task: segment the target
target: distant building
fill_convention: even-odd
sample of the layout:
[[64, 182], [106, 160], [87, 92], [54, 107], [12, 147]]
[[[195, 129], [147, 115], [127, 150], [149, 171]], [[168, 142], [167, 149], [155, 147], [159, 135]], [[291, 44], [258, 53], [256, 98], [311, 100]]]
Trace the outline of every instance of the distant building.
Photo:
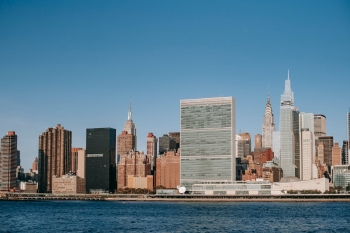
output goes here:
[[144, 177], [140, 177], [132, 175], [128, 175], [127, 179], [128, 181], [128, 188], [141, 189], [147, 189], [151, 191], [153, 191], [153, 177], [152, 175], [148, 175]]
[[237, 153], [237, 158], [243, 158], [248, 155], [251, 154], [251, 138], [249, 133], [247, 132], [242, 133], [238, 134], [238, 137], [236, 137], [237, 143], [237, 145], [236, 143], [238, 150], [237, 148], [238, 155]]
[[35, 157], [34, 162], [32, 164], [32, 171], [38, 171], [38, 159], [39, 158]]
[[332, 180], [335, 187], [340, 186], [344, 188], [349, 185], [350, 185], [350, 166], [348, 165], [334, 165], [336, 166], [332, 166]]
[[326, 116], [321, 114], [314, 114], [314, 129], [315, 139], [318, 139], [320, 137], [326, 136]]
[[55, 176], [60, 177], [68, 173], [71, 169], [71, 160], [72, 138], [72, 132], [63, 128], [59, 123], [56, 127], [49, 128], [39, 136], [39, 146], [38, 165], [38, 169], [39, 181], [38, 188], [40, 193], [52, 192], [52, 177]]
[[342, 165], [342, 149], [343, 148], [339, 147], [339, 143], [334, 143], [334, 146], [332, 148], [332, 166], [338, 165]]
[[262, 148], [256, 148], [253, 153], [253, 159], [255, 164], [259, 164], [261, 165], [268, 161], [271, 161], [273, 159], [274, 155], [274, 154], [271, 148]]
[[37, 193], [38, 184], [37, 183], [29, 182], [20, 182], [20, 190], [21, 190], [26, 193]]
[[277, 164], [272, 161], [268, 161], [263, 164], [263, 166], [262, 177], [264, 181], [276, 182], [280, 182], [281, 179], [283, 175], [282, 169]]
[[288, 72], [288, 78], [285, 82], [285, 87], [284, 92], [281, 96], [280, 113], [280, 128], [279, 126], [280, 132], [280, 165], [283, 171], [283, 176], [290, 176], [294, 177], [296, 173], [295, 158], [295, 154], [293, 153], [295, 150], [295, 143], [294, 134], [295, 130], [293, 128], [293, 110], [295, 110], [294, 103], [294, 94], [291, 88], [291, 85], [289, 77], [289, 70]]
[[118, 164], [118, 189], [125, 188], [129, 187], [128, 180], [128, 176], [145, 177], [149, 175], [151, 175], [151, 162], [149, 157], [142, 152], [135, 151], [131, 151], [126, 155], [121, 156], [120, 160]]
[[273, 145], [272, 149], [274, 153], [274, 157], [280, 160], [280, 131], [274, 131], [273, 134]]
[[91, 128], [86, 130], [86, 162], [85, 160], [86, 168], [85, 174], [86, 176], [86, 193], [114, 193], [116, 188], [116, 130], [112, 128]]
[[74, 175], [74, 173], [70, 173], [61, 177], [58, 177], [54, 176], [52, 182], [53, 182], [52, 189], [52, 193], [55, 194], [81, 194], [85, 193], [85, 188], [86, 190], [85, 183], [85, 179], [78, 176]]
[[349, 141], [344, 140], [343, 142], [342, 149], [342, 164], [345, 165], [350, 165], [349, 160]]
[[72, 172], [76, 172], [78, 168], [78, 151], [84, 149], [82, 148], [72, 148], [72, 152], [71, 159], [72, 157], [71, 163], [71, 167], [70, 171]]
[[271, 104], [270, 101], [270, 97], [268, 94], [268, 97], [265, 109], [264, 117], [264, 121], [262, 127], [262, 147], [266, 147], [272, 148], [273, 138], [273, 133], [275, 130], [274, 117]]
[[162, 186], [169, 189], [172, 188], [178, 188], [176, 187], [180, 185], [180, 152], [176, 153], [174, 152], [176, 151], [168, 151], [170, 152], [165, 152], [161, 158], [157, 158], [157, 159], [156, 181], [155, 186]]
[[86, 177], [86, 150], [84, 149], [80, 149], [82, 150], [78, 150], [78, 162], [77, 173], [76, 171], [77, 176], [78, 176], [85, 179]]
[[169, 136], [173, 138], [175, 140], [176, 144], [176, 152], [180, 147], [180, 132], [169, 132]]
[[161, 155], [166, 152], [171, 151], [176, 151], [176, 144], [177, 146], [175, 139], [168, 135], [169, 134], [164, 134], [163, 136], [159, 137], [159, 154]]
[[302, 156], [301, 162], [301, 166], [300, 173], [301, 171], [300, 178], [302, 180], [310, 180], [313, 178], [313, 174], [312, 169], [313, 168], [312, 164], [314, 163], [313, 156], [314, 152], [313, 151], [314, 145], [313, 136], [314, 136], [312, 132], [307, 129], [303, 129], [301, 133], [301, 139], [302, 137], [301, 144], [301, 148], [302, 148], [301, 152]]
[[[332, 164], [332, 154], [333, 140], [333, 136], [321, 136], [316, 140], [317, 150], [317, 157], [323, 158], [323, 161], [329, 168]], [[320, 158], [319, 160], [321, 161]]]
[[151, 132], [147, 134], [147, 154], [150, 158], [151, 162], [151, 170], [154, 171], [156, 167], [157, 151], [157, 144], [158, 140], [155, 135]]
[[261, 148], [262, 146], [262, 135], [260, 134], [256, 134], [255, 137], [254, 148]]
[[215, 98], [210, 98], [183, 100], [180, 101], [180, 124], [181, 134], [180, 181], [181, 185], [191, 192], [192, 185], [201, 182], [218, 181], [236, 181], [236, 162], [234, 136], [235, 138], [235, 124], [236, 120], [235, 109], [235, 100], [231, 97], [217, 97]]
[[128, 118], [124, 126], [123, 132], [124, 131], [128, 132], [127, 133], [135, 136], [135, 144], [133, 150], [136, 150], [137, 148], [137, 142], [136, 127], [132, 119], [132, 113], [131, 104], [131, 100], [130, 102], [130, 107], [128, 113]]
[[17, 169], [17, 136], [14, 131], [9, 131], [1, 140], [0, 166], [0, 190], [5, 191], [9, 191], [17, 187], [16, 181]]
[[248, 168], [248, 164], [247, 160], [243, 160], [240, 158], [236, 158], [236, 181], [241, 181], [245, 172]]
[[136, 139], [135, 135], [130, 134], [126, 131], [125, 130], [119, 135], [118, 136], [118, 156], [126, 155], [129, 152], [136, 149]]

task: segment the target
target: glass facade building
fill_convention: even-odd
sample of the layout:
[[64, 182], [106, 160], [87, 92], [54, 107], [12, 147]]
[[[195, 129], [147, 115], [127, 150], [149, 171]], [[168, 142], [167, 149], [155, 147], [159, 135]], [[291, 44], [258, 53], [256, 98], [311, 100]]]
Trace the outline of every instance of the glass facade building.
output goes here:
[[211, 98], [184, 100], [180, 100], [181, 116], [181, 132], [180, 136], [181, 152], [180, 175], [180, 181], [181, 185], [191, 192], [192, 184], [208, 181], [236, 181], [235, 136], [235, 100], [231, 97], [219, 97], [217, 98]]
[[112, 128], [94, 128], [90, 129], [87, 129], [86, 140], [86, 193], [114, 193], [116, 188], [116, 130]]

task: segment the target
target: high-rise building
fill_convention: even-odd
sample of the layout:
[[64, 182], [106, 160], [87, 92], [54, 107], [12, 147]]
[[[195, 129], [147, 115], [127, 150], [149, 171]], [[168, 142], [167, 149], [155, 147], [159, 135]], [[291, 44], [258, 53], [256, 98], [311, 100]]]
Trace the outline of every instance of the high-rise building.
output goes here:
[[114, 193], [116, 188], [116, 130], [112, 128], [91, 128], [87, 129], [86, 138], [86, 162], [85, 160], [86, 168], [85, 174], [86, 180], [86, 193]]
[[300, 179], [301, 177], [301, 146], [300, 142], [301, 136], [301, 130], [300, 113], [297, 108], [294, 108], [292, 111], [292, 121], [293, 137], [294, 135], [293, 142], [294, 149], [293, 152], [294, 152], [293, 159], [293, 163], [295, 167], [295, 174], [294, 176]]
[[132, 119], [132, 111], [131, 106], [131, 102], [130, 100], [130, 105], [128, 113], [128, 118], [124, 126], [123, 132], [124, 131], [128, 132], [127, 133], [135, 136], [134, 148], [133, 148], [136, 152], [137, 146], [137, 142], [136, 127]]
[[252, 154], [251, 153], [251, 138], [249, 133], [247, 132], [242, 133], [238, 134], [238, 137], [236, 137], [237, 142], [236, 144], [238, 149], [237, 150], [238, 154], [236, 154], [237, 159], [238, 158], [242, 158], [242, 159], [248, 155]]
[[257, 134], [255, 135], [254, 148], [261, 148], [262, 146], [262, 135], [261, 134]]
[[35, 157], [34, 162], [32, 164], [32, 171], [38, 171], [38, 159], [39, 158]]
[[172, 151], [176, 151], [176, 143], [175, 139], [168, 135], [169, 134], [164, 134], [163, 136], [159, 137], [159, 154], [161, 155], [165, 152]]
[[16, 181], [17, 159], [17, 136], [14, 131], [9, 131], [1, 140], [0, 166], [0, 190], [5, 191], [9, 191], [14, 188], [16, 187]]
[[131, 151], [136, 151], [137, 147], [137, 143], [136, 128], [132, 118], [131, 101], [130, 103], [130, 107], [128, 113], [128, 118], [124, 126], [124, 128], [122, 132], [118, 137], [117, 148], [117, 163], [119, 160], [120, 156], [125, 155]]
[[150, 158], [151, 162], [151, 170], [154, 171], [156, 167], [157, 149], [157, 143], [158, 141], [155, 135], [154, 136], [152, 132], [149, 132], [147, 138], [147, 154]]
[[307, 128], [303, 128], [301, 134], [301, 139], [302, 137], [301, 144], [301, 153], [302, 157], [300, 163], [301, 161], [300, 172], [300, 179], [303, 180], [310, 180], [313, 178], [313, 174], [312, 170], [313, 166], [313, 151], [314, 147], [313, 132], [312, 132]]
[[332, 166], [341, 165], [342, 165], [342, 149], [343, 148], [339, 147], [339, 143], [337, 143], [335, 142], [333, 147], [332, 148]]
[[271, 104], [270, 101], [270, 97], [268, 94], [268, 97], [265, 109], [264, 117], [264, 121], [262, 127], [262, 147], [268, 148], [272, 148], [273, 138], [273, 133], [275, 130], [274, 117]]
[[181, 163], [180, 180], [181, 185], [191, 192], [192, 188], [192, 184], [209, 181], [235, 181], [236, 170], [235, 145], [234, 141], [235, 135], [235, 100], [231, 97], [218, 97], [216, 98], [193, 99], [180, 101], [180, 121], [181, 137], [180, 141], [181, 149], [181, 155], [180, 159]]
[[151, 167], [150, 158], [142, 152], [135, 151], [131, 151], [129, 154], [121, 156], [120, 160], [118, 164], [118, 189], [130, 187], [128, 183], [128, 178], [129, 176], [138, 177], [146, 177], [151, 174]]
[[173, 138], [175, 140], [176, 144], [176, 152], [180, 147], [180, 132], [169, 132], [169, 136]]
[[349, 141], [345, 140], [343, 141], [342, 150], [342, 165], [350, 165], [349, 162]]
[[289, 77], [289, 70], [288, 73], [288, 78], [285, 82], [285, 88], [284, 92], [281, 96], [280, 115], [280, 128], [279, 126], [280, 132], [280, 165], [283, 171], [283, 177], [295, 177], [295, 168], [294, 159], [295, 145], [293, 129], [293, 117], [292, 113], [294, 108], [294, 95], [291, 89], [291, 85]]
[[157, 163], [156, 178], [155, 186], [162, 186], [166, 188], [173, 189], [178, 188], [176, 187], [180, 185], [180, 155], [179, 150], [177, 154], [175, 151], [168, 151], [170, 152], [165, 152], [161, 158], [157, 158]]
[[85, 179], [86, 175], [86, 150], [84, 149], [82, 149], [78, 151], [78, 163], [76, 175], [80, 177]]
[[323, 137], [319, 137], [316, 141], [316, 145], [318, 146], [317, 155], [319, 157], [323, 157], [323, 161], [326, 165], [329, 171], [331, 164], [332, 166], [332, 148], [334, 143], [333, 142], [333, 136], [321, 136]]
[[[300, 112], [300, 125], [301, 129], [300, 138], [299, 145], [300, 143], [300, 179], [303, 180], [309, 180], [313, 179], [314, 169], [316, 169], [315, 160], [315, 156], [314, 121], [314, 114], [312, 113], [306, 113], [302, 112], [301, 114]], [[295, 136], [296, 140], [298, 139]]]
[[76, 172], [78, 168], [78, 151], [84, 149], [82, 148], [72, 148], [71, 161], [71, 170], [69, 171], [74, 172]]
[[71, 169], [71, 161], [72, 139], [72, 132], [63, 128], [59, 123], [56, 127], [49, 128], [39, 136], [38, 168], [38, 172], [39, 178], [38, 186], [39, 192], [52, 192], [52, 177], [55, 176], [60, 177], [68, 173]]
[[323, 136], [326, 136], [326, 116], [321, 114], [315, 114], [314, 117], [314, 133], [316, 141], [319, 137]]
[[[274, 153], [274, 157], [279, 161], [280, 161], [280, 131], [274, 131], [273, 134], [273, 147], [272, 149]], [[279, 164], [280, 166], [280, 163]]]

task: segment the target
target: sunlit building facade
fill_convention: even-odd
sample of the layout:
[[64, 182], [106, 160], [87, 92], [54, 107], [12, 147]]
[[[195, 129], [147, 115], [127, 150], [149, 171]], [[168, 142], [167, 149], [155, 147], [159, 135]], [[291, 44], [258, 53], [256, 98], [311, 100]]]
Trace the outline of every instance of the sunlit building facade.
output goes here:
[[235, 140], [235, 100], [231, 97], [218, 97], [216, 98], [193, 99], [180, 101], [181, 115], [181, 133], [180, 142], [181, 146], [180, 171], [180, 181], [181, 185], [191, 192], [192, 184], [209, 181], [235, 181], [236, 177]]

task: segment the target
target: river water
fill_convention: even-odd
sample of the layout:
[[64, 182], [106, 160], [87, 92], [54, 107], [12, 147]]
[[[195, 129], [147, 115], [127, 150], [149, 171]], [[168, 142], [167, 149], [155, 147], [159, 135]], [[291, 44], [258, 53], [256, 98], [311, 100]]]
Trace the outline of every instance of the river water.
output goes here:
[[350, 232], [350, 203], [322, 202], [299, 203], [295, 202], [227, 202], [223, 203], [211, 202], [119, 202], [97, 201], [0, 201], [0, 232]]

